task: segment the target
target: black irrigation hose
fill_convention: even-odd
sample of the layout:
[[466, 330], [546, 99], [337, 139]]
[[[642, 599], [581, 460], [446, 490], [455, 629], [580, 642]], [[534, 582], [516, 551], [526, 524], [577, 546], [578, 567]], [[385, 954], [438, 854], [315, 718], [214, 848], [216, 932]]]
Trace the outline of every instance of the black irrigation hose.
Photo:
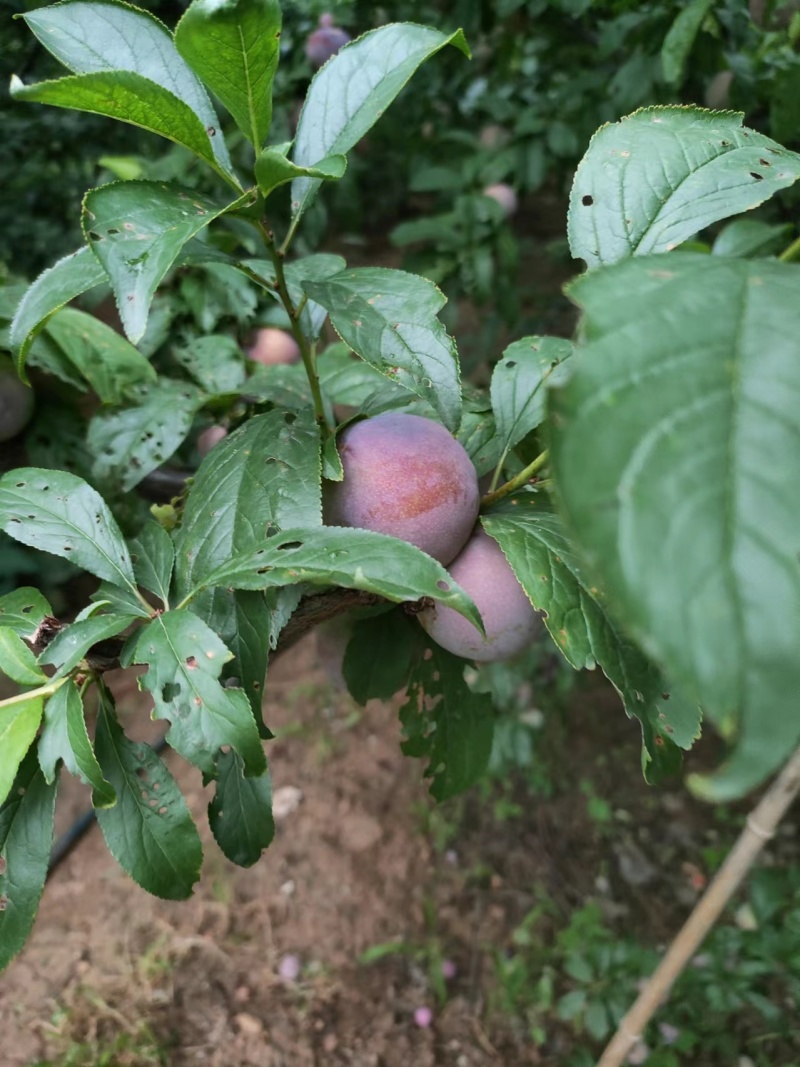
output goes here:
[[[96, 821], [96, 813], [93, 808], [87, 810], [74, 821], [71, 827], [58, 838], [51, 851], [47, 875], [48, 880], [60, 864], [67, 857], [83, 838]], [[167, 747], [167, 741], [165, 735], [151, 746], [154, 752], [158, 754]]]

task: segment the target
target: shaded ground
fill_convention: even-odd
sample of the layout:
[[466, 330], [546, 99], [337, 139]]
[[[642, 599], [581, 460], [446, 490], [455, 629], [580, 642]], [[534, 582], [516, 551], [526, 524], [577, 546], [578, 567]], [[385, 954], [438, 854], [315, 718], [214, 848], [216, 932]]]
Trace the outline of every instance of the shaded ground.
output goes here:
[[[494, 958], [536, 902], [545, 897], [566, 915], [589, 898], [657, 939], [673, 931], [698, 891], [700, 844], [694, 823], [708, 815], [675, 790], [652, 793], [639, 780], [637, 732], [604, 686], [574, 691], [566, 718], [556, 716], [547, 731], [554, 758], [572, 787], [547, 800], [507, 789], [505, 802], [518, 804], [513, 817], [498, 817], [498, 807], [475, 794], [435, 811], [426, 796], [419, 764], [401, 757], [395, 709], [375, 703], [362, 712], [331, 683], [319, 664], [313, 637], [275, 664], [269, 689], [268, 720], [280, 736], [269, 746], [279, 823], [276, 841], [257, 866], [244, 872], [225, 861], [205, 826], [206, 857], [201, 881], [192, 900], [181, 905], [152, 899], [132, 883], [109, 856], [95, 827], [48, 883], [33, 938], [0, 982], [0, 1027], [3, 1067], [27, 1067], [44, 1059], [67, 1064], [294, 1067], [560, 1064], [563, 1038], [555, 1031], [538, 1051], [514, 1021], [494, 1010]], [[202, 829], [207, 796], [194, 769], [167, 755]], [[444, 956], [457, 967], [445, 1006], [437, 1004], [430, 978]], [[587, 813], [586, 773], [594, 800], [617, 814], [613, 842]], [[61, 826], [88, 803], [84, 789], [71, 781], [62, 799]], [[360, 965], [360, 953], [400, 939], [408, 951]], [[117, 685], [122, 710], [145, 709], [130, 676]], [[80, 1045], [117, 1050], [109, 1060], [79, 1058]], [[417, 1026], [413, 1013], [426, 1005], [433, 1010], [432, 1026]], [[657, 892], [639, 893], [635, 886], [656, 880]], [[610, 758], [596, 759], [600, 735]]]

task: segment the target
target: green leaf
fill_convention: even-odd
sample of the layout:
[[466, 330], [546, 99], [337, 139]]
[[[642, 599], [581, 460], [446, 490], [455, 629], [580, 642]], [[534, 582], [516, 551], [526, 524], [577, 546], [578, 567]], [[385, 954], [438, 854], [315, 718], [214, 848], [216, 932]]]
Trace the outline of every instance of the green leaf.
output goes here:
[[179, 787], [164, 764], [148, 745], [131, 741], [124, 734], [118, 723], [108, 695], [104, 695], [99, 708], [95, 742], [98, 762], [106, 779], [117, 794], [117, 803], [112, 807], [99, 810], [97, 816], [107, 847], [122, 868], [143, 888], [158, 897], [180, 900], [188, 898], [200, 874], [202, 847], [199, 836]]
[[235, 555], [205, 577], [195, 590], [216, 585], [244, 589], [263, 589], [301, 583], [339, 586], [367, 591], [397, 602], [415, 601], [423, 597], [431, 597], [452, 608], [481, 628], [480, 616], [471, 600], [439, 563], [411, 544], [374, 531], [327, 526], [318, 528], [286, 529], [263, 540], [260, 547]]
[[152, 14], [129, 5], [105, 0], [101, 3], [74, 0], [31, 11], [22, 17], [46, 48], [70, 70], [78, 74], [110, 72], [116, 75], [131, 72], [159, 86], [192, 110], [205, 134], [207, 149], [215, 155], [219, 168], [231, 175], [231, 164], [214, 109], [203, 85], [178, 52], [168, 29]]
[[45, 617], [52, 615], [52, 608], [37, 588], [22, 587], [0, 597], [0, 626], [10, 628], [20, 637], [31, 638]]
[[507, 347], [493, 372], [491, 383], [491, 397], [498, 437], [504, 452], [514, 448], [527, 434], [540, 425], [545, 415], [546, 388], [557, 385], [565, 379], [565, 363], [573, 352], [572, 342], [561, 338], [534, 336], [515, 342]]
[[4, 804], [11, 791], [19, 767], [34, 742], [43, 715], [43, 701], [40, 696], [21, 694], [0, 703], [0, 804]]
[[245, 777], [242, 759], [235, 751], [221, 753], [218, 762], [218, 776], [215, 795], [208, 807], [209, 825], [220, 848], [230, 861], [242, 867], [250, 867], [258, 861], [262, 853], [272, 842], [275, 830], [272, 809], [272, 795], [270, 775], [267, 769], [259, 776]]
[[317, 366], [321, 387], [324, 393], [333, 404], [350, 406], [360, 409], [369, 404], [371, 398], [377, 393], [404, 401], [413, 399], [414, 394], [399, 385], [390, 383], [384, 375], [369, 363], [356, 356], [348, 346], [338, 341], [323, 351], [318, 358]]
[[465, 406], [457, 438], [469, 455], [480, 477], [494, 470], [497, 466], [503, 454], [502, 442], [498, 435], [493, 411], [483, 410], [471, 410]]
[[544, 622], [557, 647], [575, 669], [594, 669], [598, 664], [619, 693], [628, 716], [640, 719], [643, 739], [642, 768], [646, 779], [652, 783], [678, 771], [681, 760], [679, 749], [689, 749], [700, 734], [699, 709], [671, 688], [660, 672], [614, 622], [598, 588], [588, 582], [558, 517], [545, 506], [540, 494], [524, 492], [509, 499], [503, 506], [482, 517], [485, 530], [497, 541], [534, 607], [543, 613]]
[[[296, 307], [305, 302], [300, 319], [300, 324], [305, 334], [311, 339], [318, 338], [327, 315], [327, 310], [309, 298], [304, 285], [305, 281], [319, 281], [345, 270], [346, 262], [342, 256], [326, 253], [318, 253], [293, 261], [285, 266], [285, 276], [288, 290], [293, 302]], [[279, 305], [281, 302], [274, 267], [270, 261], [257, 259], [248, 259], [243, 261], [243, 265], [260, 277], [268, 291]]]
[[116, 521], [100, 495], [80, 478], [66, 472], [26, 468], [19, 468], [0, 477], [0, 528], [20, 542], [67, 559], [100, 578], [135, 591], [135, 581], [130, 557]]
[[11, 627], [0, 626], [0, 671], [13, 681], [24, 686], [37, 686], [47, 681], [47, 677], [38, 666], [35, 655], [18, 634]]
[[166, 739], [174, 749], [209, 775], [214, 776], [217, 751], [224, 746], [231, 746], [243, 757], [247, 774], [263, 774], [266, 763], [257, 728], [247, 697], [241, 689], [223, 687], [218, 680], [224, 664], [233, 656], [220, 639], [199, 617], [186, 609], [163, 613], [141, 631], [132, 652], [131, 662], [149, 666], [140, 683], [153, 695], [155, 706], [152, 717], [172, 722]]
[[551, 457], [567, 517], [586, 556], [590, 571], [599, 575], [618, 614], [642, 646], [737, 744], [730, 760], [716, 776], [693, 783], [706, 796], [719, 800], [741, 795], [775, 769], [800, 740], [800, 657], [800, 578], [797, 560], [797, 531], [800, 526], [800, 374], [795, 339], [800, 331], [800, 266], [678, 253], [668, 258], [631, 261], [580, 279], [571, 292], [584, 308], [587, 345], [573, 361], [574, 373], [565, 387], [552, 392]]
[[113, 329], [93, 316], [72, 308], [65, 308], [53, 316], [46, 325], [46, 332], [58, 345], [68, 360], [88, 383], [104, 404], [119, 404], [135, 385], [157, 381], [157, 374], [146, 358]]
[[95, 808], [105, 808], [116, 804], [116, 792], [104, 778], [87, 732], [81, 695], [73, 682], [69, 681], [57, 690], [46, 702], [44, 708], [44, 724], [38, 745], [38, 761], [47, 782], [55, 781], [57, 763], [61, 759], [69, 772], [93, 788], [93, 804]]
[[276, 0], [194, 0], [175, 28], [175, 45], [182, 56], [229, 111], [240, 129], [257, 149], [263, 142], [271, 125], [273, 83], [278, 64], [281, 27], [281, 8]]
[[123, 326], [129, 339], [135, 344], [144, 335], [151, 301], [159, 284], [175, 261], [183, 245], [231, 206], [220, 205], [206, 196], [165, 182], [141, 180], [111, 183], [89, 191], [84, 197], [82, 223], [86, 239], [110, 278]]
[[713, 112], [693, 107], [649, 107], [597, 130], [576, 172], [570, 199], [568, 233], [572, 256], [585, 260], [589, 268], [644, 254], [669, 251], [714, 222], [751, 209], [800, 178], [800, 156], [751, 129], [742, 126], [742, 114]]
[[683, 82], [686, 63], [704, 19], [713, 5], [714, 0], [693, 0], [688, 5], [684, 6], [675, 19], [664, 40], [661, 51], [662, 68], [666, 83], [677, 86]]
[[172, 348], [173, 357], [194, 379], [205, 392], [211, 395], [239, 392], [246, 376], [244, 353], [234, 338], [227, 334], [211, 334], [213, 335], [188, 338], [184, 346]]
[[191, 383], [162, 377], [153, 384], [142, 384], [131, 391], [131, 399], [139, 402], [121, 408], [99, 411], [90, 422], [87, 437], [88, 446], [94, 456], [93, 475], [101, 483], [118, 486], [126, 491], [135, 487], [148, 474], [171, 457], [189, 433], [196, 413], [206, 401], [206, 396]]
[[296, 414], [275, 410], [252, 418], [216, 446], [204, 460], [197, 472], [185, 506], [182, 523], [176, 538], [176, 573], [179, 596], [184, 596], [216, 568], [235, 554], [244, 552], [261, 544], [269, 528], [321, 526], [319, 431], [311, 410]]
[[[381, 116], [422, 63], [448, 44], [452, 44], [469, 57], [469, 50], [461, 30], [448, 35], [432, 29], [408, 23], [395, 23], [371, 31], [345, 47], [319, 70], [311, 83], [299, 121], [294, 147], [294, 162], [301, 167], [309, 167], [334, 154], [345, 154], [361, 139]], [[308, 207], [320, 185], [319, 179], [299, 177], [292, 184], [292, 213], [296, 218]]]
[[419, 652], [419, 637], [415, 629], [410, 626], [407, 618], [397, 609], [375, 617], [366, 618], [355, 623], [344, 654], [342, 669], [350, 696], [363, 706], [371, 699], [388, 700], [407, 684], [415, 654]]
[[255, 174], [259, 190], [265, 199], [277, 187], [301, 177], [306, 177], [320, 181], [340, 179], [344, 175], [347, 165], [346, 156], [339, 154], [329, 156], [312, 166], [299, 166], [287, 159], [283, 153], [272, 147], [262, 150], [255, 162]]
[[105, 270], [85, 245], [75, 252], [59, 260], [51, 267], [45, 270], [29, 287], [16, 308], [11, 328], [10, 343], [12, 349], [16, 354], [17, 370], [22, 373], [28, 352], [35, 338], [52, 314], [83, 292], [107, 281]]
[[32, 928], [46, 879], [53, 836], [56, 784], [47, 785], [37, 765], [35, 753], [31, 752], [20, 768], [9, 796], [0, 809], [0, 856], [3, 861], [0, 872], [0, 899], [5, 903], [0, 912], [0, 969], [4, 969], [24, 945]]
[[101, 604], [108, 610], [121, 615], [130, 615], [136, 618], [149, 620], [153, 614], [152, 610], [147, 602], [140, 598], [138, 594], [128, 589], [122, 589], [106, 582], [101, 582], [97, 590], [89, 597], [94, 604]]
[[783, 246], [791, 240], [794, 229], [791, 223], [779, 224], [769, 224], [755, 219], [739, 218], [733, 220], [722, 229], [715, 239], [711, 251], [715, 255], [748, 258], [773, 254], [781, 250]]
[[154, 520], [145, 525], [130, 546], [136, 579], [140, 586], [159, 597], [164, 607], [168, 608], [169, 592], [175, 556], [172, 539], [165, 529]]
[[217, 161], [218, 154], [228, 155], [217, 147], [223, 140], [216, 126], [213, 146], [205, 125], [185, 102], [155, 83], [135, 73], [117, 70], [72, 76], [25, 85], [14, 75], [11, 80], [10, 93], [13, 99], [40, 103], [102, 115], [135, 125], [164, 137], [191, 150], [229, 180], [233, 182], [228, 166], [220, 166]]
[[345, 271], [319, 282], [305, 282], [305, 289], [312, 298], [328, 310], [333, 325], [340, 337], [359, 355], [389, 378], [430, 403], [448, 429], [454, 432], [458, 429], [461, 413], [460, 369], [454, 342], [436, 316], [447, 300], [434, 284], [416, 275], [385, 268], [357, 268]]
[[57, 666], [55, 677], [60, 678], [72, 671], [85, 657], [88, 651], [95, 645], [120, 633], [135, 621], [136, 616], [128, 615], [95, 615], [69, 624], [57, 634], [40, 657], [40, 663]]
[[494, 723], [491, 698], [484, 694], [471, 692], [464, 679], [464, 662], [443, 649], [422, 635], [424, 651], [413, 667], [407, 693], [407, 700], [399, 712], [405, 738], [401, 746], [407, 756], [427, 758], [426, 777], [432, 778], [430, 790], [436, 800], [443, 801], [476, 783], [485, 771], [491, 751]]

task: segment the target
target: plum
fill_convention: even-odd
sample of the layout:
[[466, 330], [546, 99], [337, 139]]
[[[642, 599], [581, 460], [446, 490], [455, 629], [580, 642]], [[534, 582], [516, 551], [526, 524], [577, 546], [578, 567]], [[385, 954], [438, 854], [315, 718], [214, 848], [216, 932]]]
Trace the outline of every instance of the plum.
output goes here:
[[219, 425], [212, 425], [198, 435], [196, 446], [200, 455], [204, 457], [222, 440], [227, 436], [228, 431], [223, 427]]
[[415, 545], [445, 565], [455, 558], [468, 538], [476, 520], [480, 502], [476, 471], [464, 447], [440, 424], [416, 415], [391, 412], [351, 424], [339, 435], [338, 446], [344, 470], [344, 480], [325, 484], [324, 515], [326, 524], [363, 528], [389, 534]]
[[30, 420], [34, 407], [34, 391], [21, 382], [10, 365], [2, 364], [0, 368], [0, 442], [8, 441], [21, 432]]
[[307, 40], [305, 48], [307, 57], [314, 68], [319, 69], [345, 45], [350, 42], [351, 38], [349, 34], [340, 27], [334, 25], [332, 15], [325, 13], [320, 16], [319, 28], [310, 34]]
[[245, 351], [250, 359], [265, 365], [284, 364], [292, 364], [298, 362], [300, 358], [300, 349], [295, 339], [286, 331], [272, 327], [263, 327], [256, 330], [250, 335], [245, 346]]
[[497, 542], [478, 528], [448, 569], [452, 577], [472, 598], [481, 614], [486, 632], [486, 638], [467, 620], [455, 611], [437, 603], [418, 614], [419, 622], [437, 644], [458, 656], [482, 662], [505, 660], [515, 655], [531, 644], [541, 630], [542, 623], [517, 579]]
[[486, 187], [483, 191], [483, 195], [492, 198], [499, 204], [507, 218], [511, 217], [517, 210], [518, 204], [518, 199], [514, 190], [508, 185], [504, 183], [498, 183]]

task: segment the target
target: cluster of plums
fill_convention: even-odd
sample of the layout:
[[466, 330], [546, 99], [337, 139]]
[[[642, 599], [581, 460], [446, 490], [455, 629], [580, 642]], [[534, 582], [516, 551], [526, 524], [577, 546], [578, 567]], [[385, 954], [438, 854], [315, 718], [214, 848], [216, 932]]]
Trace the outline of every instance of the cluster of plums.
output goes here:
[[540, 630], [541, 622], [496, 541], [476, 525], [480, 503], [477, 473], [464, 447], [440, 424], [412, 414], [388, 413], [350, 424], [339, 436], [338, 445], [344, 471], [343, 481], [326, 483], [324, 502], [325, 524], [361, 528], [389, 534], [415, 545], [447, 567], [454, 581], [472, 597], [484, 621], [485, 637], [464, 616], [438, 603], [424, 609], [417, 618], [436, 643], [460, 657], [485, 662], [508, 659], [528, 646]]

